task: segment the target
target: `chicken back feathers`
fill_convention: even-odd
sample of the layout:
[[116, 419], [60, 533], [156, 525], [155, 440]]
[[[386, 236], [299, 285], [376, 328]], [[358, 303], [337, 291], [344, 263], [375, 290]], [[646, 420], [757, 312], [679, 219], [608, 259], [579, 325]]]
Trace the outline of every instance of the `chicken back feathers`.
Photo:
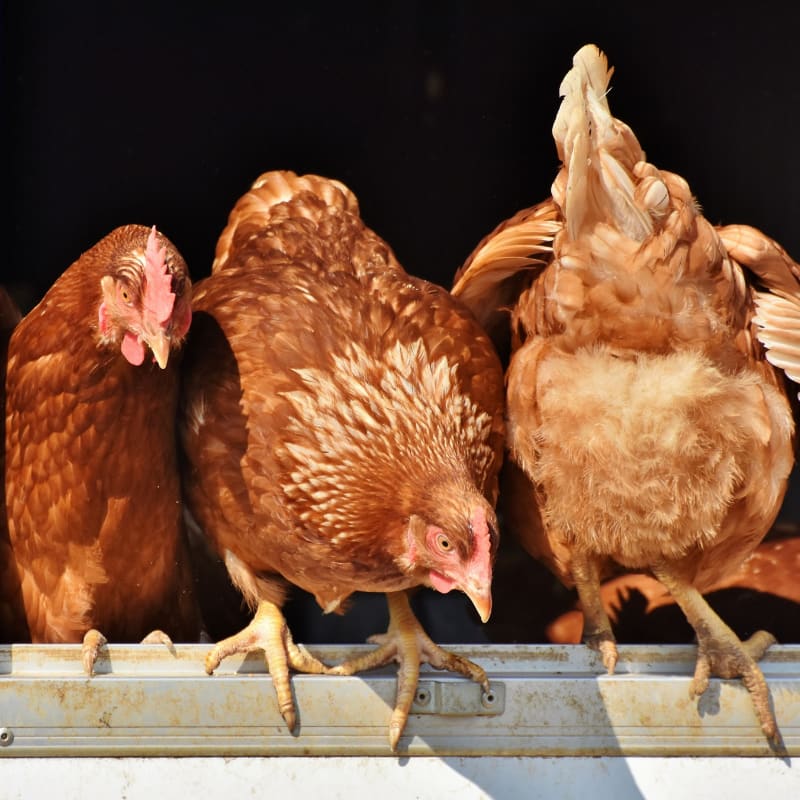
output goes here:
[[353, 194], [338, 182], [283, 172], [265, 174], [238, 203], [220, 240], [211, 277], [197, 286], [191, 348], [187, 357], [182, 435], [192, 465], [187, 486], [192, 508], [221, 551], [230, 550], [255, 574], [275, 573], [315, 594], [322, 608], [333, 611], [352, 591], [391, 591], [446, 580], [431, 573], [422, 548], [413, 550], [416, 517], [434, 523], [450, 534], [453, 552], [464, 558], [477, 546], [493, 551], [497, 544], [491, 508], [497, 496], [497, 473], [502, 451], [502, 376], [496, 355], [471, 316], [442, 289], [407, 275], [388, 246], [361, 223]]
[[[696, 630], [708, 622], [690, 592], [705, 590], [739, 567], [768, 531], [780, 508], [793, 462], [794, 425], [782, 375], [771, 364], [799, 363], [797, 325], [786, 326], [786, 316], [797, 319], [799, 291], [795, 263], [773, 242], [759, 232], [735, 226], [718, 232], [704, 217], [684, 178], [651, 165], [630, 128], [610, 114], [606, 94], [611, 74], [604, 55], [592, 44], [579, 50], [561, 87], [562, 102], [552, 129], [562, 166], [553, 184], [551, 198], [502, 224], [479, 244], [455, 277], [453, 292], [496, 328], [505, 308], [512, 354], [507, 372], [508, 443], [513, 463], [501, 496], [502, 508], [527, 550], [544, 561], [569, 585], [576, 584], [588, 619], [583, 635], [600, 649], [610, 670], [617, 659], [611, 633], [599, 599], [599, 577], [617, 569], [650, 569], [676, 593]], [[727, 636], [714, 620], [715, 643]], [[701, 640], [701, 655], [715, 648]], [[497, 253], [512, 255], [499, 267]]]
[[132, 225], [114, 230], [72, 264], [14, 330], [9, 343], [6, 382], [6, 458], [5, 485], [9, 533], [31, 638], [34, 642], [77, 642], [93, 627], [117, 641], [135, 641], [161, 626], [180, 641], [195, 641], [201, 632], [184, 537], [175, 429], [178, 383], [178, 354], [191, 317], [191, 285], [185, 262], [171, 243], [153, 229]]

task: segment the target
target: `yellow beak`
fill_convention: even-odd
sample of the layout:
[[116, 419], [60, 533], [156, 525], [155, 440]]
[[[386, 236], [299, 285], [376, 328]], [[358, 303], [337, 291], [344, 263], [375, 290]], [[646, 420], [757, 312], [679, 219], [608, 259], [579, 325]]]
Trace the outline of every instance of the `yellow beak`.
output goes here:
[[170, 341], [168, 337], [162, 330], [154, 334], [146, 337], [145, 341], [153, 353], [155, 359], [161, 369], [165, 368], [168, 362], [170, 349]]
[[490, 617], [492, 609], [492, 604], [491, 585], [471, 585], [462, 586], [462, 589], [472, 602], [482, 622], [486, 623]]

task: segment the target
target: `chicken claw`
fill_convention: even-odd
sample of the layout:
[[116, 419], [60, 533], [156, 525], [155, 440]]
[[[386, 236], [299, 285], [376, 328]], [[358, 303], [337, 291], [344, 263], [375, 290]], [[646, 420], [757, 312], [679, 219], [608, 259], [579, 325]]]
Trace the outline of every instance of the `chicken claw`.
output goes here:
[[330, 674], [347, 675], [382, 666], [395, 659], [399, 664], [396, 703], [390, 719], [389, 738], [391, 750], [395, 751], [406, 724], [415, 695], [419, 677], [419, 667], [421, 663], [428, 663], [435, 668], [461, 674], [479, 683], [485, 691], [489, 692], [489, 681], [483, 668], [465, 658], [445, 650], [433, 642], [424, 631], [412, 610], [406, 592], [387, 593], [390, 618], [388, 632], [369, 637], [368, 641], [380, 645], [377, 649], [332, 668]]
[[94, 673], [94, 667], [99, 654], [100, 649], [106, 645], [108, 640], [98, 629], [90, 629], [84, 636], [82, 644], [82, 661], [84, 669], [87, 675], [91, 677]]
[[760, 726], [767, 738], [774, 743], [779, 742], [779, 730], [771, 707], [768, 687], [762, 672], [756, 663], [777, 639], [766, 631], [758, 631], [745, 642], [740, 641], [732, 629], [727, 626], [695, 588], [677, 578], [663, 563], [652, 571], [669, 590], [696, 632], [698, 644], [698, 653], [694, 675], [690, 685], [690, 696], [699, 696], [707, 690], [712, 673], [723, 679], [740, 678], [750, 694]]
[[[84, 636], [82, 644], [82, 661], [86, 674], [91, 677], [94, 673], [94, 667], [100, 651], [108, 642], [107, 638], [98, 629], [90, 629]], [[142, 639], [140, 644], [164, 644], [174, 655], [175, 651], [173, 642], [167, 634], [160, 630], [154, 630]]]
[[176, 655], [176, 652], [174, 644], [170, 636], [161, 630], [153, 630], [141, 640], [140, 644], [144, 645], [155, 644], [162, 644], [168, 649], [171, 654]]
[[205, 671], [211, 675], [225, 657], [235, 654], [263, 650], [276, 693], [280, 712], [291, 733], [295, 730], [297, 719], [296, 710], [289, 679], [289, 668], [308, 674], [327, 674], [332, 670], [315, 658], [304, 648], [295, 644], [280, 608], [269, 601], [261, 601], [251, 622], [240, 632], [217, 643], [205, 658]]

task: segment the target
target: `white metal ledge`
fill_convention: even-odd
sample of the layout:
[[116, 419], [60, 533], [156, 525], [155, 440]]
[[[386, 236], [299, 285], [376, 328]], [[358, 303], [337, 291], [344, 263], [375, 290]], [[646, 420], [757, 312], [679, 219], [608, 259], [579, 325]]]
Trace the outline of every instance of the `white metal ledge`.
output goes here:
[[[349, 677], [292, 675], [299, 720], [297, 735], [290, 734], [283, 723], [263, 660], [256, 656], [227, 658], [212, 677], [202, 667], [209, 645], [178, 645], [173, 653], [160, 646], [109, 646], [92, 679], [83, 675], [79, 645], [14, 645], [0, 647], [0, 757], [62, 756], [393, 756], [388, 745], [388, 723], [396, 687], [393, 667]], [[583, 646], [523, 645], [447, 646], [485, 667], [493, 687], [492, 697], [484, 698], [479, 687], [461, 677], [422, 667], [418, 698], [396, 756], [543, 756], [800, 756], [800, 645], [773, 646], [761, 663], [771, 694], [785, 749], [778, 753], [770, 749], [756, 722], [749, 695], [739, 681], [712, 680], [710, 689], [700, 700], [688, 697], [688, 682], [694, 668], [695, 648], [688, 646], [622, 646], [616, 675], [605, 675], [595, 653]], [[308, 649], [330, 664], [369, 648], [365, 646], [315, 646]]]

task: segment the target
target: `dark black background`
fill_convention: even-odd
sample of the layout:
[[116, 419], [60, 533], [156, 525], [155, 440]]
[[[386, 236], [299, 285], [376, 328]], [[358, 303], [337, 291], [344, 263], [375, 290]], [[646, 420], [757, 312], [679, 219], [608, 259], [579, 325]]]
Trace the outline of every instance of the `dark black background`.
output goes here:
[[[40, 2], [3, 2], [4, 236], [2, 279], [26, 311], [64, 268], [112, 228], [128, 222], [155, 224], [183, 251], [195, 279], [208, 274], [217, 237], [235, 200], [262, 171], [279, 168], [318, 173], [345, 181], [358, 196], [365, 221], [390, 242], [409, 271], [449, 286], [453, 273], [481, 237], [515, 210], [546, 198], [558, 164], [550, 130], [558, 105], [558, 87], [576, 49], [588, 42], [599, 44], [615, 68], [610, 97], [612, 112], [632, 126], [652, 162], [686, 177], [712, 223], [744, 222], [760, 227], [800, 259], [800, 69], [798, 63], [799, 5], [784, 2], [751, 4], [659, 3], [478, 2], [296, 3]], [[798, 517], [794, 490], [783, 514]]]
[[578, 47], [592, 41], [604, 49], [616, 69], [610, 96], [612, 111], [631, 125], [654, 164], [685, 175], [712, 222], [747, 222], [763, 229], [800, 259], [800, 70], [797, 63], [800, 14], [797, 4], [748, 4], [743, 11], [701, 4], [482, 2], [293, 3], [41, 2], [3, 3], [6, 176], [3, 195], [9, 204], [3, 279], [10, 284], [29, 283], [31, 302], [84, 250], [115, 226], [129, 222], [156, 223], [182, 250], [196, 278], [208, 274], [216, 238], [234, 201], [263, 170], [284, 168], [336, 177], [354, 189], [367, 222], [390, 242], [409, 271], [446, 284], [475, 243], [502, 218], [547, 196], [558, 165], [550, 130], [558, 105], [558, 86]]

